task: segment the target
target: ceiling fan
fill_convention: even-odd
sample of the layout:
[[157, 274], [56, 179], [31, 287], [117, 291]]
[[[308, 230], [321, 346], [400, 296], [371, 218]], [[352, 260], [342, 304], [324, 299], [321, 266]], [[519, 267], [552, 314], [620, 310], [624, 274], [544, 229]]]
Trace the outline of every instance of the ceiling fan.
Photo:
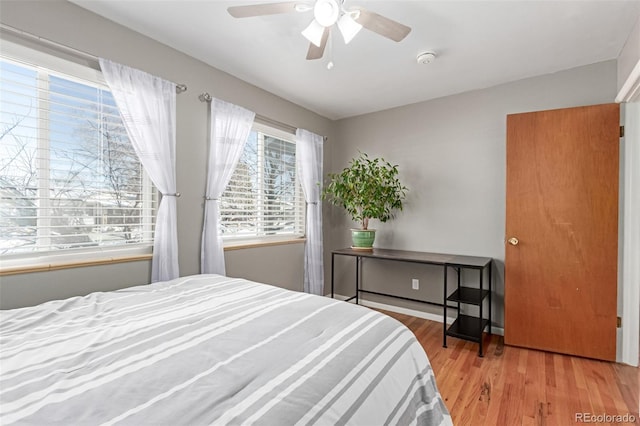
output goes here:
[[347, 45], [363, 27], [394, 41], [399, 42], [405, 38], [410, 32], [411, 28], [388, 18], [360, 7], [345, 9], [344, 4], [345, 0], [317, 0], [313, 3], [302, 1], [270, 3], [239, 6], [232, 6], [227, 9], [230, 15], [236, 18], [243, 18], [293, 12], [304, 12], [313, 10], [314, 18], [302, 34], [310, 43], [306, 59], [310, 60], [322, 58], [332, 27], [336, 24]]

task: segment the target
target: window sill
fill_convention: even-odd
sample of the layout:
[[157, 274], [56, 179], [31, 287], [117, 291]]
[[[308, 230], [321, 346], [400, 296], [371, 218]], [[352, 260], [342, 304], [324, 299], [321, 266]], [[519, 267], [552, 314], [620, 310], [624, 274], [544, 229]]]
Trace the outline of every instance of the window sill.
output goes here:
[[105, 265], [123, 263], [141, 261], [147, 261], [152, 259], [152, 254], [145, 254], [141, 255], [124, 256], [96, 259], [91, 259], [73, 262], [62, 262], [46, 264], [39, 264], [19, 266], [9, 267], [4, 267], [0, 268], [0, 276], [4, 276], [38, 272], [45, 272], [64, 269], [93, 266]]
[[297, 244], [306, 242], [306, 238], [302, 237], [295, 238], [278, 239], [270, 240], [254, 240], [232, 241], [224, 241], [224, 251], [229, 251], [245, 249], [265, 247], [282, 245], [293, 244]]
[[[152, 259], [152, 254], [131, 255], [125, 255], [96, 259], [89, 259], [77, 261], [32, 264], [16, 266], [0, 267], [0, 276], [5, 276], [30, 273], [39, 272], [45, 272], [66, 269], [114, 264], [141, 261], [148, 261]], [[303, 243], [307, 241], [305, 237], [293, 238], [270, 240], [258, 240], [226, 241], [224, 251], [229, 251], [245, 249]]]

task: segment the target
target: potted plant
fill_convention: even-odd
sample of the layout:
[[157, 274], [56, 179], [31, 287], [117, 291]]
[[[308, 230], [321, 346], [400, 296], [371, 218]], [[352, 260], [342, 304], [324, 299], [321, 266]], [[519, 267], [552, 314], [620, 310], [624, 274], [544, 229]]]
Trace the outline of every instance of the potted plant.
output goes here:
[[397, 177], [398, 173], [397, 165], [392, 165], [383, 158], [370, 159], [366, 153], [360, 153], [360, 155], [350, 161], [349, 166], [339, 173], [328, 173], [329, 182], [324, 189], [322, 196], [332, 204], [344, 207], [353, 220], [361, 224], [361, 229], [352, 229], [353, 249], [372, 250], [375, 237], [375, 230], [368, 228], [370, 218], [385, 222], [393, 217], [394, 210], [402, 210], [403, 206], [402, 202], [406, 195], [407, 188], [401, 184]]

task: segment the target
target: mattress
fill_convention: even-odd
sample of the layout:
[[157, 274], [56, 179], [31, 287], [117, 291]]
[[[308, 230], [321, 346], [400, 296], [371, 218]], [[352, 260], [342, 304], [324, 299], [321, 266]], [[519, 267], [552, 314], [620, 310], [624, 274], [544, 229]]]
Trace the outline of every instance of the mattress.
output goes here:
[[428, 358], [413, 334], [395, 319], [363, 307], [324, 297], [289, 291], [269, 285], [216, 275], [196, 275], [158, 283], [46, 303], [34, 307], [0, 311], [0, 424], [69, 425], [194, 425], [217, 424], [302, 425], [448, 425], [452, 421], [439, 394]]

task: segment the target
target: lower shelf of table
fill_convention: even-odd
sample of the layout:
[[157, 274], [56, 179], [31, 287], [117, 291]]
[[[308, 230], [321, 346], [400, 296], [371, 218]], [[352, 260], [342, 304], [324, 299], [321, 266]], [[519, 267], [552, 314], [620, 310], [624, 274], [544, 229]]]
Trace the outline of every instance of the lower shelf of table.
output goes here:
[[446, 334], [450, 336], [475, 342], [480, 342], [484, 329], [489, 325], [489, 320], [465, 315], [459, 315], [451, 326], [447, 329]]

